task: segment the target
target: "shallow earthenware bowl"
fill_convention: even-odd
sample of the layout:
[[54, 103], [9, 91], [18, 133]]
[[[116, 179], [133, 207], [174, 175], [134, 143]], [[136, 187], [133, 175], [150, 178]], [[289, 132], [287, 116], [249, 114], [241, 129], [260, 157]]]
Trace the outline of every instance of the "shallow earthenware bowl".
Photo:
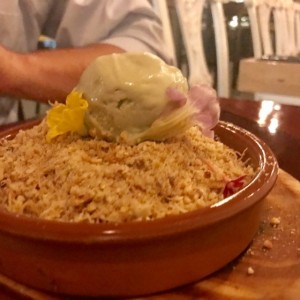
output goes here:
[[[231, 124], [220, 122], [215, 129], [216, 135], [223, 143], [242, 153], [246, 148], [246, 156], [258, 170], [254, 180], [237, 193], [212, 207], [153, 221], [135, 222], [117, 225], [107, 224], [65, 223], [26, 217], [0, 211], [0, 272], [18, 282], [37, 289], [62, 294], [82, 296], [136, 296], [154, 293], [195, 282], [221, 268], [245, 250], [253, 238], [259, 226], [262, 201], [272, 188], [277, 176], [278, 167], [275, 157], [267, 145], [252, 134]], [[17, 130], [1, 132], [1, 137], [15, 134]], [[27, 129], [31, 124], [20, 128]]]

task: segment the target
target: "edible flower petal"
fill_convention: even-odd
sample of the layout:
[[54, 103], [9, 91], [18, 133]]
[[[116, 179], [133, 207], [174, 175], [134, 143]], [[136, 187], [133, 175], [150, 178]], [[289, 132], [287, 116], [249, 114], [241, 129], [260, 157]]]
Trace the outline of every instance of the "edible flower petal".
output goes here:
[[87, 134], [87, 129], [84, 122], [85, 116], [86, 111], [88, 107], [88, 102], [82, 97], [82, 93], [77, 92], [73, 91], [67, 96], [66, 100], [66, 104], [60, 104], [54, 105], [52, 109], [47, 112], [47, 118], [48, 132], [45, 139], [49, 142], [57, 136], [64, 134], [68, 132], [74, 132], [79, 134], [83, 136]]
[[186, 104], [187, 100], [187, 96], [182, 92], [175, 88], [174, 88], [171, 87], [166, 90], [166, 95], [170, 101], [170, 102], [175, 104], [178, 107], [180, 107]]
[[190, 99], [194, 106], [196, 106], [199, 112], [195, 116], [196, 121], [202, 129], [203, 134], [209, 137], [213, 137], [213, 130], [212, 132], [213, 127], [217, 125], [220, 115], [220, 107], [218, 99], [215, 90], [205, 85], [195, 85], [190, 88], [188, 94]]
[[[193, 109], [189, 109], [190, 114], [189, 118], [194, 120], [188, 124], [195, 124], [199, 125], [202, 129], [202, 133], [206, 136], [213, 137], [213, 133], [212, 129], [218, 122], [220, 114], [220, 107], [218, 99], [215, 90], [210, 87], [203, 85], [198, 84], [191, 87], [186, 95], [180, 91], [173, 87], [168, 89], [166, 93], [169, 99], [173, 109], [168, 108], [164, 113], [164, 115], [169, 114], [175, 110], [184, 106], [194, 107]], [[175, 125], [175, 122], [172, 123]]]
[[245, 184], [246, 180], [246, 176], [244, 175], [232, 180], [231, 180], [227, 182], [223, 191], [223, 196], [224, 198], [228, 197], [232, 195], [241, 189]]

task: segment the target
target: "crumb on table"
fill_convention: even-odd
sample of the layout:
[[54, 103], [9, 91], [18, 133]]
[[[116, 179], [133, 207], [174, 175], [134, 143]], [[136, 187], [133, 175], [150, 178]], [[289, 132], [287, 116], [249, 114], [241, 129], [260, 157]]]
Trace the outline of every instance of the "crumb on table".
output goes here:
[[281, 220], [280, 217], [272, 217], [271, 221], [270, 222], [271, 226], [276, 227], [280, 224]]
[[266, 249], [270, 250], [271, 249], [273, 248], [273, 244], [270, 240], [266, 239], [263, 244], [263, 248]]

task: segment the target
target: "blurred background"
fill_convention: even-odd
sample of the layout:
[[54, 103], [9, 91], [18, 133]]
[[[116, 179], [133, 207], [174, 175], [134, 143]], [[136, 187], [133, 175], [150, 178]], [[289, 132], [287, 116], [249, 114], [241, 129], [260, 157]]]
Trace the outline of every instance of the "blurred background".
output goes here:
[[[243, 0], [237, 0], [222, 4], [223, 5], [225, 20], [225, 24], [228, 37], [229, 57], [230, 85], [231, 95], [245, 97], [251, 97], [251, 94], [242, 94], [237, 92], [236, 89], [237, 77], [239, 69], [239, 62], [241, 58], [253, 57], [253, 50], [249, 17], [246, 7]], [[210, 73], [212, 74], [214, 86], [216, 89], [217, 77], [217, 65], [215, 35], [212, 13], [209, 0], [204, 6], [201, 24], [201, 28], [203, 36], [203, 43], [206, 60]], [[173, 0], [168, 0], [168, 6], [170, 15], [171, 25], [174, 37], [174, 41], [176, 46], [177, 61], [179, 66], [184, 69], [187, 65], [187, 59], [179, 24], [178, 23], [178, 18]]]
[[[162, 19], [166, 39], [168, 40], [170, 50], [176, 55], [177, 65], [189, 79], [190, 84], [200, 81], [213, 86], [217, 91], [219, 97], [239, 99], [264, 100], [270, 100], [295, 105], [300, 105], [300, 88], [297, 80], [300, 69], [299, 51], [300, 47], [300, 0], [160, 0], [148, 0], [155, 8]], [[23, 118], [27, 119], [37, 114], [43, 113], [49, 106], [23, 101], [22, 106]], [[39, 49], [50, 49], [56, 47], [55, 41], [41, 35], [39, 42]], [[257, 29], [257, 34], [255, 37], [255, 29]]]

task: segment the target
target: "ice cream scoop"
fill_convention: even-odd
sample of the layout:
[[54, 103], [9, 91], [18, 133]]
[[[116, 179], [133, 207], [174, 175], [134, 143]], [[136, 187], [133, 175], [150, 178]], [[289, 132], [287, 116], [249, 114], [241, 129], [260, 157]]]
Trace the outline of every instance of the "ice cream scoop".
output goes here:
[[92, 133], [99, 137], [114, 141], [119, 139], [121, 135], [132, 142], [143, 139], [143, 133], [149, 129], [155, 120], [159, 119], [162, 115], [172, 110], [180, 104], [170, 100], [166, 92], [169, 88], [173, 88], [186, 95], [188, 89], [187, 79], [182, 75], [181, 71], [173, 66], [165, 64], [160, 58], [148, 53], [124, 53], [122, 54], [115, 54], [98, 57], [93, 63], [91, 63], [83, 73], [75, 90], [83, 94], [83, 98], [87, 100], [89, 105], [86, 117], [86, 122]]
[[[54, 127], [48, 136], [52, 137], [67, 132], [69, 127], [76, 128], [76, 132], [80, 134], [84, 129], [92, 136], [110, 141], [124, 142], [134, 144], [146, 140], [162, 141], [183, 132], [188, 128], [196, 124], [200, 126], [204, 133], [210, 133], [211, 128], [218, 122], [220, 110], [215, 91], [211, 88], [199, 85], [194, 86], [189, 89], [186, 79], [178, 68], [168, 65], [162, 60], [156, 56], [148, 53], [123, 53], [97, 57], [84, 71], [77, 85], [67, 99], [66, 106], [54, 107], [55, 111], [48, 114], [49, 121], [53, 120]], [[71, 125], [80, 113], [81, 116], [84, 109], [84, 119], [80, 118], [82, 126], [75, 126]], [[57, 124], [58, 114], [63, 114], [63, 120], [59, 126]]]

